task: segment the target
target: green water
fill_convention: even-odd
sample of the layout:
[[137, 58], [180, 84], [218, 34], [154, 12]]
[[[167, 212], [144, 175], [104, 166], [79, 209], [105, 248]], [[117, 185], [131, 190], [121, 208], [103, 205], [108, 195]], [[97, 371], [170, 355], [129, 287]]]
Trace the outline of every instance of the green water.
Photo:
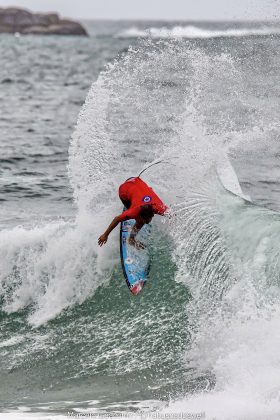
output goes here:
[[76, 403], [88, 400], [98, 400], [101, 407], [108, 407], [116, 403], [123, 403], [126, 409], [131, 409], [130, 405], [124, 402], [156, 399], [166, 401], [183, 393], [191, 384], [192, 371], [183, 362], [184, 351], [189, 341], [187, 330], [188, 319], [185, 308], [190, 296], [186, 287], [175, 283], [174, 278], [175, 267], [169, 252], [170, 246], [167, 241], [155, 235], [153, 244], [151, 270], [148, 283], [141, 294], [135, 297], [131, 295], [124, 280], [120, 263], [116, 265], [109, 281], [97, 289], [95, 293], [82, 304], [67, 309], [58, 317], [35, 330], [25, 321], [33, 306], [24, 311], [9, 315], [2, 313], [2, 336], [5, 341], [16, 334], [20, 342], [1, 347], [1, 364], [2, 378], [0, 386], [1, 399], [11, 408], [19, 404], [33, 407], [55, 401], [54, 410], [64, 411], [70, 405], [62, 402], [74, 400]]

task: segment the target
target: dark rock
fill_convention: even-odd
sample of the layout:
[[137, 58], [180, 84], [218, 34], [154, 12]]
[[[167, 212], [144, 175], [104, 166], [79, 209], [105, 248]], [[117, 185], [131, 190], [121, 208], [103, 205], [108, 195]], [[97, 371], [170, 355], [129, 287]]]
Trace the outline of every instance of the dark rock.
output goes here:
[[22, 33], [25, 34], [39, 34], [60, 35], [81, 35], [86, 36], [87, 34], [82, 26], [78, 23], [74, 22], [62, 23], [60, 22], [59, 24], [55, 24], [47, 26], [48, 27], [38, 26], [31, 26], [23, 29]]
[[2, 80], [1, 83], [4, 84], [8, 84], [13, 83], [13, 80], [10, 78], [6, 78]]
[[77, 35], [88, 36], [87, 32], [80, 23], [73, 21], [59, 18], [58, 14], [54, 13], [32, 13], [28, 10], [16, 8], [0, 8], [0, 33], [16, 33], [29, 34], [62, 35]]

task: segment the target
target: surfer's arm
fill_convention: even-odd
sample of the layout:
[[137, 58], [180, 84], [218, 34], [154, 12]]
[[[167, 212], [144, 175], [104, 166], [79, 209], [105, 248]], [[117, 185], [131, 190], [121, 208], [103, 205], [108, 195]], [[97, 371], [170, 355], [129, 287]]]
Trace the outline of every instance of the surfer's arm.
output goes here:
[[116, 216], [112, 221], [105, 232], [100, 236], [98, 240], [98, 244], [101, 246], [104, 244], [106, 244], [108, 237], [112, 230], [114, 230], [118, 224], [119, 224], [121, 220], [121, 216]]

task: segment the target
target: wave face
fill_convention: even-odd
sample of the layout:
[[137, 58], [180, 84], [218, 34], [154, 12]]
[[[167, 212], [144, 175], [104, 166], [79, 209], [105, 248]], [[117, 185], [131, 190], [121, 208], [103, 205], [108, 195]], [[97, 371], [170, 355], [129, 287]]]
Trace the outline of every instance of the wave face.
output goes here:
[[262, 27], [250, 28], [239, 28], [217, 29], [207, 29], [192, 25], [182, 26], [178, 25], [170, 28], [166, 27], [152, 27], [145, 29], [141, 29], [136, 26], [120, 31], [116, 36], [120, 38], [140, 38], [167, 39], [178, 38], [195, 39], [227, 38], [265, 36], [280, 35], [280, 28], [276, 27], [263, 25]]
[[[1, 316], [5, 328], [0, 348], [2, 352], [0, 393], [12, 408], [15, 394], [21, 403], [53, 412], [64, 412], [70, 408], [82, 412], [93, 410], [123, 411], [160, 410], [164, 413], [185, 412], [204, 412], [207, 419], [274, 419], [279, 409], [280, 364], [276, 331], [279, 325], [279, 214], [246, 201], [230, 159], [244, 163], [241, 156], [260, 155], [276, 150], [279, 137], [278, 108], [270, 105], [267, 92], [274, 89], [278, 74], [279, 53], [277, 47], [263, 69], [266, 50], [250, 43], [245, 59], [243, 48], [232, 55], [222, 50], [192, 46], [178, 40], [144, 40], [136, 47], [131, 47], [103, 71], [91, 88], [81, 112], [70, 144], [68, 173], [74, 196], [76, 215], [73, 220], [4, 230], [0, 232]], [[154, 222], [151, 279], [140, 297], [132, 300], [122, 276], [118, 252], [118, 232], [114, 232], [105, 248], [97, 248], [97, 237], [121, 207], [117, 195], [118, 184], [138, 173], [145, 166], [158, 158], [164, 162], [145, 173], [145, 178], [170, 207], [173, 218]]]

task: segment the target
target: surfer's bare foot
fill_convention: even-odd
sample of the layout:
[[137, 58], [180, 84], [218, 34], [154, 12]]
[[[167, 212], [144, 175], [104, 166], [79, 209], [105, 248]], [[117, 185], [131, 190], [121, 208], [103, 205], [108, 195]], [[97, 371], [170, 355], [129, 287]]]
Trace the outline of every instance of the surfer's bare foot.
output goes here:
[[138, 250], [143, 249], [145, 249], [145, 245], [142, 242], [138, 241], [137, 241], [133, 238], [129, 238], [129, 244], [133, 246]]
[[142, 249], [142, 250], [146, 248], [144, 244], [142, 242], [138, 241], [136, 241], [136, 247], [138, 250]]

